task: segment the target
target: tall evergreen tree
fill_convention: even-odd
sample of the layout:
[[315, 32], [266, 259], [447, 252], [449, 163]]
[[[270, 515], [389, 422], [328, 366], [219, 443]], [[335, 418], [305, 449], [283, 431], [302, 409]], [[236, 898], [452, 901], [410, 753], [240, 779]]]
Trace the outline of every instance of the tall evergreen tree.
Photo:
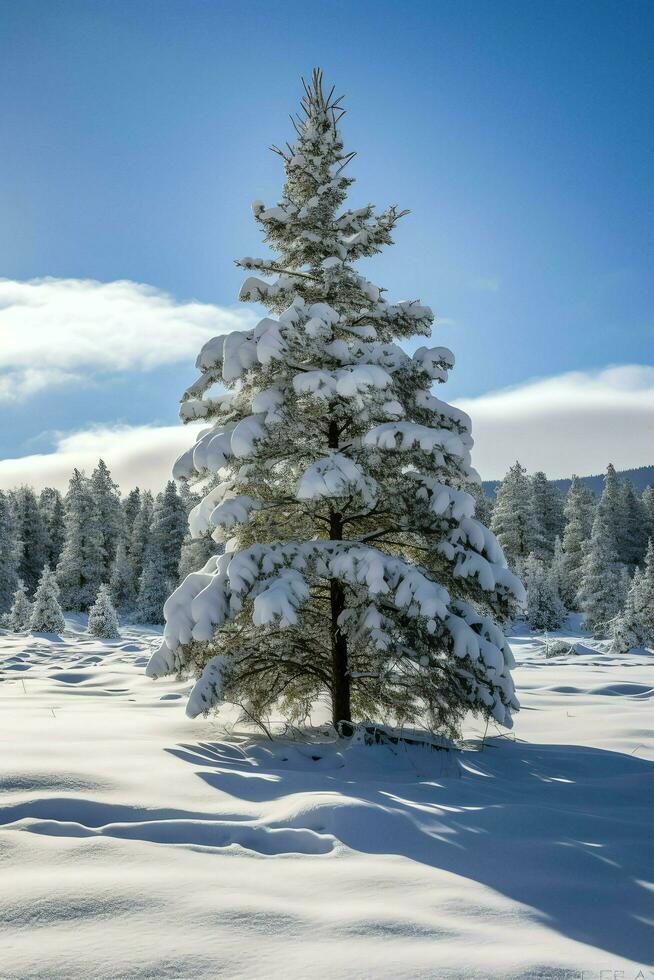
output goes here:
[[182, 544], [188, 531], [188, 515], [182, 499], [177, 490], [175, 483], [171, 480], [167, 483], [163, 492], [157, 496], [154, 508], [150, 537], [146, 554], [146, 560], [154, 562], [160, 570], [164, 579], [171, 583], [176, 583], [178, 578]]
[[640, 631], [642, 645], [654, 650], [654, 538], [650, 538], [648, 544], [642, 572], [635, 590], [634, 598]]
[[532, 488], [525, 469], [517, 461], [509, 470], [497, 490], [491, 526], [507, 559], [515, 565], [528, 556], [535, 548], [537, 537], [537, 527], [534, 514]]
[[561, 494], [554, 484], [549, 481], [543, 471], [538, 471], [531, 476], [532, 503], [535, 526], [535, 544], [534, 551], [538, 557], [549, 560], [553, 554], [555, 538], [563, 533], [564, 523], [564, 502]]
[[133, 567], [127, 555], [124, 539], [119, 542], [111, 574], [110, 585], [111, 599], [116, 609], [125, 613], [133, 610], [136, 599], [136, 585]]
[[613, 516], [603, 497], [596, 509], [589, 545], [584, 559], [582, 581], [579, 597], [583, 614], [583, 626], [599, 636], [608, 635], [613, 620], [619, 615], [622, 606], [624, 582], [622, 576], [622, 567], [618, 561], [614, 530], [611, 521]]
[[644, 525], [647, 538], [654, 540], [654, 485], [649, 484], [645, 489], [642, 494], [641, 500], [644, 514]]
[[145, 563], [139, 586], [134, 617], [137, 622], [144, 624], [164, 624], [163, 606], [171, 590], [175, 585], [176, 579], [172, 580], [166, 577], [161, 564], [149, 558]]
[[36, 588], [47, 557], [47, 535], [34, 490], [30, 487], [24, 486], [10, 492], [18, 546], [18, 575], [23, 580], [28, 594], [32, 596]]
[[86, 611], [93, 602], [105, 574], [106, 562], [103, 544], [103, 533], [100, 526], [100, 516], [90, 481], [76, 468], [71, 478], [65, 502], [66, 514], [65, 522], [66, 536], [65, 543], [56, 572], [64, 608], [71, 611]]
[[12, 508], [8, 497], [0, 491], [0, 614], [7, 612], [11, 607], [14, 594], [18, 586], [18, 572], [17, 574], [19, 552], [15, 521]]
[[[341, 101], [323, 94], [320, 73], [316, 71], [303, 99], [295, 146], [280, 151], [286, 171], [284, 193], [276, 208], [254, 203], [254, 214], [276, 258], [241, 260], [240, 266], [275, 279], [248, 278], [240, 298], [261, 303], [276, 314], [249, 330], [214, 338], [205, 345], [197, 362], [203, 376], [186, 392], [182, 417], [207, 419], [212, 425], [176, 464], [175, 476], [192, 479], [218, 475], [221, 481], [204, 496], [195, 530], [211, 529], [218, 542], [229, 538], [229, 549], [205, 570], [188, 576], [166, 604], [166, 641], [147, 667], [151, 677], [180, 670], [199, 675], [187, 709], [192, 717], [224, 700], [244, 702], [259, 716], [277, 704], [291, 717], [305, 717], [316, 697], [330, 696], [334, 725], [347, 734], [352, 718], [425, 719], [436, 729], [453, 732], [469, 709], [506, 725], [516, 704], [510, 673], [511, 655], [499, 625], [523, 596], [521, 586], [508, 570], [495, 537], [473, 517], [470, 422], [467, 416], [431, 395], [433, 381], [444, 381], [454, 359], [448, 349], [420, 347], [411, 357], [393, 340], [431, 332], [432, 312], [415, 301], [390, 305], [381, 290], [356, 273], [353, 263], [391, 243], [391, 232], [402, 213], [394, 206], [378, 215], [371, 206], [341, 211], [351, 179], [343, 171], [352, 156], [344, 151], [338, 128]], [[211, 386], [220, 379], [230, 389], [227, 397], [211, 397]]]
[[102, 580], [108, 583], [118, 543], [122, 536], [123, 526], [123, 513], [118, 486], [112, 478], [109, 470], [101, 458], [93, 472], [90, 481], [91, 490], [98, 515], [98, 523], [103, 557]]
[[128, 553], [135, 520], [139, 511], [141, 502], [141, 490], [137, 487], [129, 492], [122, 502], [122, 509], [123, 517], [122, 521], [123, 527], [123, 535], [125, 540]]
[[47, 565], [43, 569], [35, 595], [30, 621], [30, 629], [34, 631], [56, 634], [61, 634], [65, 629], [65, 622], [59, 602], [59, 589], [55, 575]]
[[647, 530], [645, 509], [641, 500], [637, 495], [630, 480], [624, 480], [622, 486], [622, 514], [621, 539], [618, 543], [618, 550], [620, 560], [632, 567], [643, 560], [647, 546]]
[[581, 582], [585, 551], [590, 540], [595, 510], [595, 499], [592, 491], [574, 474], [566, 498], [564, 510], [565, 526], [562, 540], [563, 556], [559, 574], [561, 594], [566, 607], [571, 610], [579, 609], [578, 594]]
[[128, 552], [134, 575], [135, 582], [139, 582], [143, 572], [145, 559], [149, 547], [153, 520], [154, 500], [149, 490], [140, 494], [140, 500], [139, 509], [134, 519], [132, 530], [128, 546]]
[[59, 491], [51, 487], [46, 487], [41, 491], [38, 503], [46, 532], [46, 562], [51, 568], [55, 568], [61, 555], [65, 541], [65, 510], [62, 497]]

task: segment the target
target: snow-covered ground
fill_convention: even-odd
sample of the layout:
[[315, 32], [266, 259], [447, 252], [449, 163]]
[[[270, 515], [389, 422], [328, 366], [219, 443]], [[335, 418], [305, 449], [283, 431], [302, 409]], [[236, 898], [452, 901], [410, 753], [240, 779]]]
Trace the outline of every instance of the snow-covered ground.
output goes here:
[[522, 706], [513, 737], [490, 731], [482, 749], [480, 726], [471, 725], [466, 752], [454, 753], [296, 742], [243, 735], [226, 739], [214, 721], [189, 721], [183, 712], [188, 684], [148, 680], [142, 672], [157, 635], [145, 629], [125, 628], [121, 640], [101, 642], [84, 634], [80, 620], [70, 619], [64, 639], [0, 633], [0, 969], [1, 978], [403, 978], [580, 978], [586, 980], [619, 970], [630, 980], [654, 958], [652, 830], [654, 787], [653, 700], [654, 656], [641, 651], [617, 658], [580, 640], [577, 653], [545, 660], [541, 639], [525, 633], [514, 638], [517, 684]]

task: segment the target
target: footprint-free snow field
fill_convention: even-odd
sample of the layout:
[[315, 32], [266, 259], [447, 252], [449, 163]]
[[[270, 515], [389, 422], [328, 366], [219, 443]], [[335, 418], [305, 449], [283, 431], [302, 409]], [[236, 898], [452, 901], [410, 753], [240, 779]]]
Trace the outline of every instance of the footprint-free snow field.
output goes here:
[[463, 752], [339, 744], [316, 735], [312, 742], [240, 732], [228, 736], [214, 720], [189, 721], [184, 714], [186, 683], [147, 680], [142, 671], [158, 635], [152, 629], [124, 628], [120, 640], [102, 642], [86, 635], [80, 618], [70, 618], [64, 638], [0, 632], [0, 977], [5, 978], [442, 978], [591, 978], [622, 969], [628, 980], [654, 960], [654, 871], [652, 859], [654, 784], [653, 704], [654, 656], [641, 650], [617, 658], [577, 633], [575, 650], [547, 659], [542, 639], [527, 633], [512, 640], [519, 666], [514, 675], [523, 709], [510, 736], [470, 723]]

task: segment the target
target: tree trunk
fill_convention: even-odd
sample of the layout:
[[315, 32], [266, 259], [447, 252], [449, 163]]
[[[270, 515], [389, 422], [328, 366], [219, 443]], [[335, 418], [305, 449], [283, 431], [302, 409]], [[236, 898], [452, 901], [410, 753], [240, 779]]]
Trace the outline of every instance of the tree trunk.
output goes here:
[[[331, 640], [332, 654], [332, 714], [333, 724], [342, 735], [352, 735], [351, 716], [351, 697], [347, 641], [345, 635], [341, 633], [337, 620], [345, 608], [345, 592], [342, 583], [333, 578], [330, 582]], [[342, 514], [333, 511], [330, 515], [330, 540], [343, 540]], [[329, 427], [329, 448], [338, 449], [339, 437], [337, 424], [332, 421]]]

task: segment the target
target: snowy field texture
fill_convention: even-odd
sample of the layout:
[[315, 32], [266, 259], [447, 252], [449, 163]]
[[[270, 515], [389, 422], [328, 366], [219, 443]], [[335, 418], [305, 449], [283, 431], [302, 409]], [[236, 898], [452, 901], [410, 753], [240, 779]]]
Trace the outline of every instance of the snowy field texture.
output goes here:
[[483, 747], [478, 724], [469, 727], [466, 751], [455, 753], [284, 740], [243, 733], [227, 738], [214, 721], [189, 721], [183, 712], [188, 684], [148, 680], [142, 672], [158, 636], [154, 630], [125, 627], [121, 640], [99, 641], [84, 634], [82, 617], [70, 618], [64, 638], [0, 633], [1, 748], [0, 797], [0, 975], [4, 978], [490, 978], [577, 978], [649, 976], [654, 955], [652, 837], [654, 790], [653, 700], [654, 655], [640, 650], [617, 658], [575, 633], [576, 652], [545, 659], [542, 638], [523, 632], [512, 641], [519, 664], [515, 677], [523, 710], [516, 719], [515, 738], [490, 731]]

